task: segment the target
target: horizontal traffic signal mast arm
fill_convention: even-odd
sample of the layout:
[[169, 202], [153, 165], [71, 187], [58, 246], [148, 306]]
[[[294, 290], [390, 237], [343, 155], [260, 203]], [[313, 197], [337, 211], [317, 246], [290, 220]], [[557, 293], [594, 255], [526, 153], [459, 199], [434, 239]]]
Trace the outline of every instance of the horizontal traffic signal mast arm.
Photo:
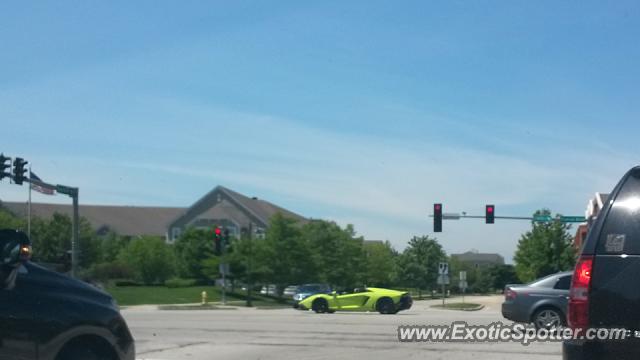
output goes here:
[[[506, 216], [495, 216], [495, 219], [522, 220], [526, 220], [540, 222], [549, 222], [558, 219], [565, 222], [583, 222], [587, 220], [583, 218], [585, 217], [575, 216], [564, 216], [557, 218], [549, 216], [545, 217], [538, 217]], [[466, 215], [450, 213], [444, 213], [443, 216], [443, 220], [458, 220], [463, 218], [476, 219], [485, 219], [485, 216], [473, 215]], [[435, 216], [431, 214], [429, 217], [432, 218]], [[576, 220], [574, 221], [567, 221], [569, 220]]]

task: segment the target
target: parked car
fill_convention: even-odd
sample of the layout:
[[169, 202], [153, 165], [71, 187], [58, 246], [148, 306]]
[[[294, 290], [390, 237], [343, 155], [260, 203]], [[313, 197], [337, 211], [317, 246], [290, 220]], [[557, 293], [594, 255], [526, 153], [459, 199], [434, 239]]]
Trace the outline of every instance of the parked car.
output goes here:
[[356, 289], [352, 292], [339, 294], [335, 292], [328, 294], [318, 294], [310, 296], [300, 302], [298, 308], [304, 310], [310, 309], [317, 313], [332, 313], [336, 311], [377, 311], [383, 314], [396, 314], [397, 312], [411, 308], [413, 302], [411, 297], [408, 292], [377, 288], [361, 288]]
[[276, 293], [276, 285], [264, 285], [260, 291], [260, 294], [265, 295], [275, 295]]
[[330, 286], [326, 284], [306, 284], [298, 287], [297, 291], [293, 296], [294, 304], [294, 308], [298, 307], [299, 302], [310, 296], [317, 294], [322, 293], [326, 294], [332, 291]]
[[283, 295], [287, 297], [291, 297], [297, 293], [298, 289], [299, 286], [295, 285], [291, 285], [286, 287], [283, 292]]
[[0, 230], [0, 335], [0, 359], [43, 360], [67, 360], [86, 359], [131, 360], [135, 359], [134, 341], [116, 303], [110, 295], [90, 285], [61, 274], [52, 271], [28, 261], [31, 253], [30, 241], [24, 233], [13, 230]]
[[640, 167], [635, 167], [624, 176], [611, 193], [589, 230], [574, 271], [569, 300], [568, 323], [571, 328], [577, 329], [600, 328], [620, 328], [629, 330], [631, 337], [624, 340], [571, 340], [563, 342], [563, 358], [568, 360], [587, 359], [640, 359], [640, 338], [635, 334], [640, 328], [640, 245]]
[[566, 318], [570, 284], [573, 272], [562, 272], [545, 277], [525, 285], [507, 285], [504, 290], [505, 300], [502, 305], [502, 314], [505, 318], [516, 322], [529, 323], [533, 323], [537, 329], [541, 328], [548, 329], [558, 328], [566, 324]]

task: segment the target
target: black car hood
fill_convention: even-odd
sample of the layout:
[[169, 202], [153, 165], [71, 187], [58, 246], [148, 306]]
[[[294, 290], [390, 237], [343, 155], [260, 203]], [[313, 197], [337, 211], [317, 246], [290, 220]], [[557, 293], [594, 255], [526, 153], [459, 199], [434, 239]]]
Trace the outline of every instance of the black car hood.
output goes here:
[[[87, 283], [53, 271], [32, 262], [27, 262], [24, 266], [29, 274], [24, 275], [28, 277], [28, 281], [47, 288], [52, 288], [63, 291], [66, 293], [81, 297], [85, 299], [104, 304], [111, 305], [112, 301], [111, 295], [96, 287]], [[21, 279], [20, 274], [17, 281], [25, 281], [26, 279]]]

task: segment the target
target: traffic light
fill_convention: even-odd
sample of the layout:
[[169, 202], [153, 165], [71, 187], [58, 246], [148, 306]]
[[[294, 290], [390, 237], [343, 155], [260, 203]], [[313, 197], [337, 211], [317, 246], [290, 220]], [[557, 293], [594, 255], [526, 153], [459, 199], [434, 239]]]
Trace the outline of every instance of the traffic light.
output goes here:
[[442, 204], [438, 203], [437, 203], [435, 204], [434, 205], [434, 212], [433, 210], [434, 218], [434, 232], [442, 232]]
[[494, 224], [495, 218], [495, 206], [493, 205], [486, 205], [485, 216], [485, 220], [486, 224]]
[[23, 159], [19, 157], [18, 157], [14, 159], [13, 167], [14, 183], [20, 185], [22, 185], [23, 182], [26, 178], [25, 174], [27, 170], [24, 166], [29, 163]]
[[11, 175], [9, 170], [11, 166], [11, 159], [7, 157], [6, 157], [2, 154], [0, 154], [0, 180], [4, 179], [3, 178]]
[[214, 238], [215, 254], [219, 256], [222, 252], [222, 231], [219, 226], [218, 228], [217, 225], [214, 230]]

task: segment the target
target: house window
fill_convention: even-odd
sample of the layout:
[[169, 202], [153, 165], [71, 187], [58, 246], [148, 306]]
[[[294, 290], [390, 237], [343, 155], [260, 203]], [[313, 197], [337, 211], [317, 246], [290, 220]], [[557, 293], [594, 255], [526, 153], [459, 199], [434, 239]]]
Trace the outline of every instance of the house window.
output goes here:
[[172, 240], [174, 241], [178, 239], [180, 237], [181, 233], [181, 228], [177, 227], [173, 227], [175, 228], [172, 228]]
[[260, 239], [264, 239], [266, 236], [266, 232], [264, 228], [262, 228], [258, 227], [255, 231], [255, 238]]

